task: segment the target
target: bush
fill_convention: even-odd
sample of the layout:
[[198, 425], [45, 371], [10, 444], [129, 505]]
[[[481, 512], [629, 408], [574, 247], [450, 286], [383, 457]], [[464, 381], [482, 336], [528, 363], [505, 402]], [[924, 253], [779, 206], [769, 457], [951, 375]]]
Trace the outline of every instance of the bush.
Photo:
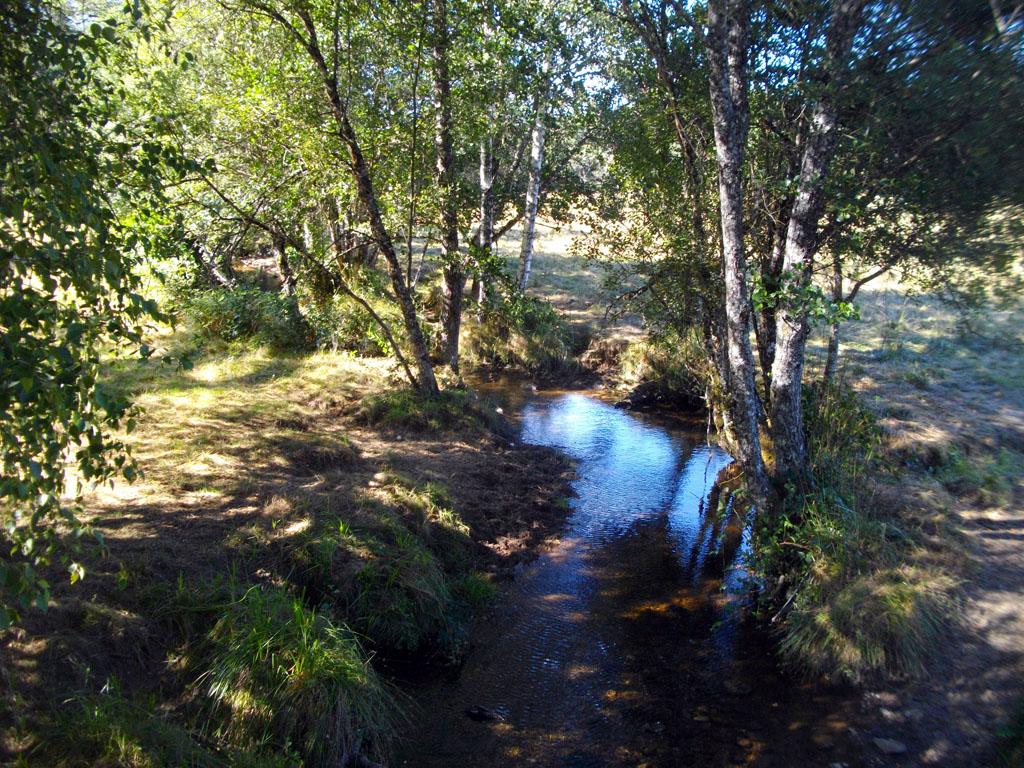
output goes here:
[[681, 333], [670, 330], [643, 340], [630, 342], [619, 358], [618, 386], [633, 388], [646, 383], [656, 384], [659, 390], [672, 399], [696, 402], [704, 400], [709, 393], [714, 400], [719, 388], [716, 374], [704, 347], [699, 329], [693, 328]]
[[360, 755], [373, 760], [382, 759], [394, 730], [395, 704], [393, 697], [369, 665], [354, 634], [311, 609], [279, 587], [252, 587], [237, 602], [230, 604], [208, 635], [204, 671], [197, 682], [210, 701], [207, 728], [230, 744], [248, 750], [282, 753], [299, 752], [305, 766], [344, 766]]
[[511, 292], [509, 296], [487, 307], [480, 323], [467, 322], [468, 337], [465, 348], [465, 359], [470, 368], [515, 369], [534, 374], [552, 374], [576, 371], [575, 355], [587, 343], [578, 344], [571, 329], [552, 306], [545, 301]]
[[807, 389], [805, 404], [805, 425], [812, 464], [812, 479], [804, 489], [790, 489], [775, 514], [761, 517], [755, 527], [753, 565], [765, 584], [783, 586], [766, 592], [767, 601], [781, 620], [781, 651], [788, 665], [805, 673], [857, 681], [876, 675], [904, 676], [923, 673], [925, 661], [957, 618], [956, 582], [937, 565], [913, 565], [917, 548], [915, 532], [879, 512], [872, 490], [881, 468], [878, 458], [881, 434], [873, 415], [860, 404], [851, 388], [841, 386]]
[[296, 298], [247, 286], [228, 289], [222, 288], [209, 289], [186, 297], [181, 305], [181, 310], [202, 338], [230, 343], [250, 341], [282, 351], [297, 351], [311, 348], [313, 332], [300, 314]]
[[[372, 357], [393, 355], [393, 350], [377, 323], [366, 309], [353, 299], [342, 293], [310, 302], [305, 317], [312, 330], [315, 345], [320, 349], [347, 350], [363, 356]], [[371, 292], [367, 292], [367, 298], [376, 313], [388, 323], [399, 341], [404, 328], [397, 310], [393, 303], [377, 297]]]

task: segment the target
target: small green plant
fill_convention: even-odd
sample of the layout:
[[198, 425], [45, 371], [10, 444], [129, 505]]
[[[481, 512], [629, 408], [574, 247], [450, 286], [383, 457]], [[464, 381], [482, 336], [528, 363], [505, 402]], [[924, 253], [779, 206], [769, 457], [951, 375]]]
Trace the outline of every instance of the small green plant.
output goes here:
[[454, 594], [468, 606], [474, 608], [489, 604], [497, 598], [498, 589], [490, 579], [484, 574], [474, 572], [468, 574], [456, 581], [453, 587]]

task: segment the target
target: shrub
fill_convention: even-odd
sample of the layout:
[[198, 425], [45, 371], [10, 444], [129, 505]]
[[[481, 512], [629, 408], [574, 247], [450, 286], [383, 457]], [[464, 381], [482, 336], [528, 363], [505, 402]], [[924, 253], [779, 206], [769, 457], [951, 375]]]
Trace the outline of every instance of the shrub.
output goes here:
[[703, 400], [709, 393], [713, 399], [719, 388], [716, 374], [704, 348], [699, 329], [693, 328], [681, 334], [672, 329], [643, 340], [631, 342], [620, 355], [618, 378], [619, 386], [632, 388], [645, 383], [654, 383], [668, 396], [694, 401]]
[[[377, 323], [366, 309], [348, 296], [338, 294], [327, 298], [310, 302], [305, 317], [311, 328], [315, 344], [318, 348], [335, 350], [347, 350], [363, 356], [374, 357], [391, 355], [393, 350]], [[400, 337], [404, 326], [392, 302], [380, 300], [371, 295], [367, 298], [376, 313], [388, 322], [393, 333]]]
[[250, 341], [283, 351], [296, 351], [310, 348], [313, 339], [312, 332], [300, 313], [296, 299], [282, 294], [248, 287], [210, 289], [188, 296], [181, 305], [182, 311], [202, 338], [230, 343]]
[[576, 370], [575, 355], [586, 347], [587, 339], [577, 340], [569, 326], [549, 303], [539, 299], [523, 296], [517, 292], [510, 292], [507, 296], [486, 307], [481, 322], [467, 322], [467, 337], [465, 348], [466, 363], [472, 368], [515, 369], [535, 374], [553, 374]]
[[207, 637], [204, 670], [197, 683], [209, 700], [207, 729], [234, 746], [253, 751], [298, 752], [306, 766], [345, 766], [356, 758], [381, 759], [395, 727], [395, 699], [369, 665], [354, 634], [311, 609], [279, 587], [253, 587], [227, 608]]

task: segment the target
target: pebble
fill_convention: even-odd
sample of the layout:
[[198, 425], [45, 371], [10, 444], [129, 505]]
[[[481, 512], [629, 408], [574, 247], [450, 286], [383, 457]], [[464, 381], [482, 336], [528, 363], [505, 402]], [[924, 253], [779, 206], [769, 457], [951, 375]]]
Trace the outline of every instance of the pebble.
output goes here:
[[752, 688], [747, 684], [730, 680], [726, 680], [724, 683], [724, 687], [727, 692], [733, 695], [739, 695], [741, 696], [748, 695], [752, 692]]
[[904, 754], [907, 750], [906, 745], [897, 740], [885, 738], [876, 738], [872, 741], [880, 751], [887, 755], [897, 755]]

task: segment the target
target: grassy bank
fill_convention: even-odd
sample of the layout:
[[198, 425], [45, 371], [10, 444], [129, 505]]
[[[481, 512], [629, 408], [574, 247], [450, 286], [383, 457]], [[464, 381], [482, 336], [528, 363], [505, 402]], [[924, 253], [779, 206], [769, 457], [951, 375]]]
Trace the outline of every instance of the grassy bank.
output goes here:
[[[3, 753], [21, 765], [295, 765], [339, 765], [382, 761], [405, 716], [401, 693], [380, 673], [376, 658], [413, 658], [442, 665], [457, 662], [465, 650], [467, 621], [507, 574], [554, 530], [562, 516], [566, 464], [544, 449], [513, 446], [495, 430], [501, 420], [492, 407], [461, 391], [426, 400], [400, 389], [388, 362], [331, 352], [291, 355], [259, 348], [206, 346], [188, 370], [157, 360], [117, 364], [108, 374], [110, 387], [133, 393], [144, 412], [129, 438], [144, 474], [135, 484], [98, 489], [86, 496], [86, 519], [103, 538], [102, 548], [83, 540], [87, 579], [73, 588], [54, 577], [51, 605], [2, 638]], [[195, 346], [191, 336], [161, 338], [160, 344], [178, 352]]]

